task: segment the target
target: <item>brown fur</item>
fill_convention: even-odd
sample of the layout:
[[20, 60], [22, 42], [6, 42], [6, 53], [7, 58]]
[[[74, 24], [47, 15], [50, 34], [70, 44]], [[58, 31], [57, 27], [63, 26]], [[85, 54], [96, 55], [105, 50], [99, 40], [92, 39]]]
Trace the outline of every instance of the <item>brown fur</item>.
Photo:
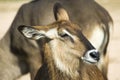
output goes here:
[[39, 70], [35, 78], [35, 80], [106, 80], [103, 76], [103, 75], [99, 69], [98, 69], [96, 65], [87, 64], [81, 61], [80, 60], [80, 65], [78, 70], [79, 74], [79, 75], [75, 77], [70, 77], [72, 76], [67, 75], [63, 72], [56, 68], [56, 67], [52, 58], [52, 57], [51, 53], [52, 54], [50, 49], [46, 43], [45, 51], [46, 49], [44, 56], [45, 54], [45, 62], [41, 68]]
[[[39, 70], [35, 78], [35, 80], [106, 80], [106, 76], [105, 78], [102, 73], [97, 66], [98, 65], [89, 62], [83, 61], [85, 60], [81, 58], [88, 53], [87, 52], [87, 51], [95, 49], [94, 48], [91, 44], [85, 37], [81, 32], [80, 26], [77, 25], [72, 23], [73, 22], [69, 21], [69, 17], [67, 11], [58, 3], [56, 3], [54, 7], [54, 14], [57, 21], [53, 23], [46, 26], [34, 26], [30, 27], [23, 25], [19, 27], [18, 28], [19, 31], [26, 37], [31, 39], [38, 40], [44, 39], [44, 43], [40, 41], [39, 43], [42, 43], [43, 45], [40, 44], [40, 45], [43, 50], [43, 61], [44, 61], [42, 66]], [[99, 61], [95, 63], [99, 64]], [[60, 15], [55, 15], [58, 14]], [[63, 16], [65, 17], [60, 17]], [[61, 10], [62, 8], [62, 12]], [[66, 31], [68, 32], [65, 32]]]
[[[53, 6], [56, 2], [60, 2], [66, 9], [71, 17], [71, 21], [81, 26], [81, 29], [83, 33], [88, 39], [89, 41], [89, 37], [93, 35], [91, 35], [92, 30], [93, 32], [96, 24], [97, 26], [98, 24], [99, 28], [102, 28], [101, 24], [102, 24], [106, 27], [104, 28], [106, 32], [103, 34], [105, 35], [107, 39], [104, 39], [103, 44], [100, 45], [103, 45], [102, 49], [99, 51], [102, 51], [101, 54], [105, 54], [103, 57], [106, 57], [106, 54], [107, 47], [109, 40], [108, 35], [109, 37], [109, 27], [110, 29], [109, 23], [113, 21], [112, 20], [108, 12], [93, 0], [75, 0], [77, 1], [72, 0], [66, 1], [68, 0], [38, 0], [22, 5], [17, 14], [10, 28], [6, 34], [0, 41], [0, 55], [1, 59], [0, 68], [0, 79], [3, 80], [11, 80], [15, 79], [24, 74], [30, 71], [32, 80], [33, 80], [36, 73], [39, 68], [42, 64], [42, 57], [40, 53], [42, 53], [42, 51], [38, 48], [40, 48], [37, 43], [36, 41], [29, 40], [25, 38], [17, 31], [17, 27], [20, 25], [33, 25], [31, 26], [38, 25], [45, 25], [55, 21], [54, 16], [52, 11], [53, 7]], [[105, 75], [106, 77], [107, 75], [107, 65], [108, 61], [106, 61], [100, 67]], [[9, 64], [8, 62], [9, 60]]]

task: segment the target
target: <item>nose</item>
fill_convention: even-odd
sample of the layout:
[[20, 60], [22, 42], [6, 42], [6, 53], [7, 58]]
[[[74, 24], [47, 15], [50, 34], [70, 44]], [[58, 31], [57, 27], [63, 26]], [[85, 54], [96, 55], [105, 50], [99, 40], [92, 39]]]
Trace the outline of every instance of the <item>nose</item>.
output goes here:
[[89, 56], [95, 60], [99, 61], [100, 54], [99, 53], [97, 50], [92, 50], [90, 51], [89, 51], [88, 55], [91, 55]]
[[100, 54], [99, 53], [96, 49], [91, 49], [93, 50], [89, 50], [83, 55], [82, 59], [86, 62], [93, 63], [97, 63], [98, 62], [100, 58]]

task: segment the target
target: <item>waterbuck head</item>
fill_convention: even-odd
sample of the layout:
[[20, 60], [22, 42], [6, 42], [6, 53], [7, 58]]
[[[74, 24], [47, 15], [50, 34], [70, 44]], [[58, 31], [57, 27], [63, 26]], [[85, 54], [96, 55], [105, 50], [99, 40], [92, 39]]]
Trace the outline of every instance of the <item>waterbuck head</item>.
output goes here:
[[[63, 8], [62, 8], [60, 4], [56, 4], [54, 8], [54, 13], [56, 21], [51, 24], [44, 26], [24, 26], [26, 25], [19, 26], [18, 30], [26, 37], [30, 39], [37, 40], [43, 39], [45, 43], [43, 44], [44, 50], [44, 54], [45, 58], [47, 56], [46, 60], [48, 59], [54, 62], [51, 63], [54, 63], [56, 67], [57, 68], [61, 71], [71, 75], [77, 75], [78, 73], [77, 71], [81, 65], [85, 63], [86, 64], [91, 64], [89, 65], [95, 64], [99, 61], [99, 57], [100, 57], [98, 52], [91, 44], [81, 32], [80, 26], [79, 26], [76, 24], [72, 23], [69, 19], [69, 17], [67, 11]], [[48, 62], [50, 62], [49, 60]]]

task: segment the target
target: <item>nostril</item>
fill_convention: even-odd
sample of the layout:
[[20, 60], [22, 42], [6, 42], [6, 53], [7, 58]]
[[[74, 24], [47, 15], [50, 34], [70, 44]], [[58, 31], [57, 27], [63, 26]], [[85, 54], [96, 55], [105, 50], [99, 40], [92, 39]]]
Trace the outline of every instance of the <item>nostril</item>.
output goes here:
[[93, 64], [98, 62], [100, 58], [100, 54], [99, 53], [96, 49], [91, 49], [93, 50], [88, 50], [83, 56], [81, 59], [86, 62], [88, 63], [92, 63]]
[[89, 55], [94, 59], [98, 61], [99, 61], [99, 56], [100, 58], [99, 52], [91, 52]]

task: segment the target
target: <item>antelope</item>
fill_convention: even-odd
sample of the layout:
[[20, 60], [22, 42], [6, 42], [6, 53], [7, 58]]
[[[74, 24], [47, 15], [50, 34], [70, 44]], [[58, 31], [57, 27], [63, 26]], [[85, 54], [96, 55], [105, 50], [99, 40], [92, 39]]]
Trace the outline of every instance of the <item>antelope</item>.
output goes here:
[[[66, 10], [58, 3], [56, 3], [53, 10], [56, 21], [51, 24], [50, 24], [43, 26], [28, 26], [22, 25], [18, 27], [18, 30], [27, 38], [35, 40], [38, 40], [38, 42], [43, 50], [43, 61], [44, 61], [42, 66], [39, 70], [35, 78], [35, 80], [106, 80], [106, 79], [96, 65], [99, 63], [100, 54], [99, 53], [92, 45], [82, 33], [81, 30], [80, 26], [77, 25], [70, 21], [69, 16]], [[89, 32], [88, 33], [89, 35]]]
[[63, 6], [68, 13], [72, 22], [79, 25], [83, 34], [99, 52], [100, 54], [100, 58], [99, 63], [97, 66], [104, 76], [107, 76], [108, 59], [107, 48], [109, 42], [110, 32], [111, 27], [110, 23], [112, 23], [112, 19], [107, 10], [105, 9], [93, 0], [47, 0], [33, 0], [30, 2], [22, 5], [18, 11], [9, 29], [5, 35], [0, 41], [0, 66], [0, 80], [13, 80], [17, 79], [23, 75], [29, 72], [30, 72], [30, 76], [32, 80], [34, 80], [34, 78], [38, 70], [42, 65], [43, 63], [42, 54], [43, 52], [41, 46], [39, 46], [37, 41], [28, 39], [26, 38], [18, 32], [17, 28], [21, 25], [32, 25], [30, 26], [39, 25], [46, 25], [56, 21], [53, 14], [53, 7], [56, 2], [58, 2], [63, 5]]

